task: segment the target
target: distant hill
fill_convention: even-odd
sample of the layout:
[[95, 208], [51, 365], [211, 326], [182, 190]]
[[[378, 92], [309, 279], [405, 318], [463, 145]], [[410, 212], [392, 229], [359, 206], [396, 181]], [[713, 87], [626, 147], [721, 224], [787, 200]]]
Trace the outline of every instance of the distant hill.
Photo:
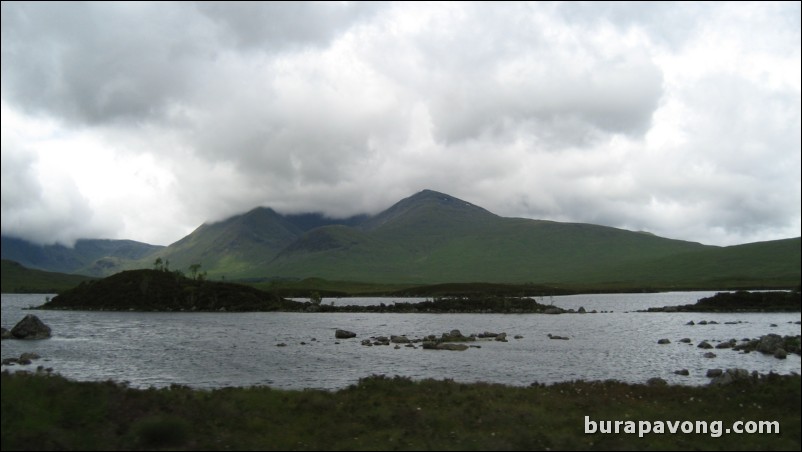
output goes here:
[[1, 289], [2, 293], [57, 293], [74, 287], [85, 281], [94, 280], [94, 278], [81, 275], [72, 275], [61, 273], [29, 269], [16, 262], [3, 259], [0, 269], [0, 273]]
[[102, 276], [114, 273], [124, 269], [125, 264], [145, 257], [164, 247], [128, 240], [118, 240], [84, 239], [78, 240], [73, 248], [58, 244], [50, 245], [39, 245], [17, 238], [2, 235], [2, 259], [18, 262], [28, 268], [66, 273], [75, 273], [93, 276]]
[[800, 238], [725, 247], [718, 247], [597, 225], [501, 217], [461, 199], [426, 189], [400, 201], [377, 215], [335, 220], [318, 214], [282, 215], [264, 206], [216, 223], [205, 224], [171, 246], [146, 250], [138, 257], [95, 258], [92, 274], [111, 274], [120, 269], [151, 268], [156, 257], [169, 262], [171, 269], [185, 269], [199, 263], [212, 279], [264, 281], [298, 281], [309, 277], [335, 281], [416, 285], [447, 283], [474, 283], [543, 284], [611, 290], [640, 288], [652, 289], [796, 287], [800, 280]]

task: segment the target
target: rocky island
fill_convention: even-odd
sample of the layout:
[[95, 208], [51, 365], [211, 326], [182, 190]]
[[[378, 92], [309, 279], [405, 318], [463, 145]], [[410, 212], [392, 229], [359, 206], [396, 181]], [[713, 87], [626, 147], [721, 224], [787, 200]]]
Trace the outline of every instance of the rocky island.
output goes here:
[[752, 291], [720, 292], [713, 296], [700, 299], [695, 304], [649, 308], [646, 312], [798, 312], [802, 311], [802, 297], [798, 286], [794, 291]]
[[236, 312], [259, 311], [308, 312], [437, 313], [540, 313], [545, 314], [586, 313], [583, 308], [577, 311], [538, 303], [535, 298], [523, 297], [512, 297], [494, 294], [481, 294], [445, 297], [414, 303], [405, 302], [364, 306], [337, 306], [322, 304], [319, 297], [313, 297], [307, 302], [288, 300], [273, 293], [236, 283], [212, 281], [187, 277], [180, 273], [160, 270], [132, 270], [119, 273], [101, 280], [85, 282], [52, 298], [36, 309], [53, 310], [151, 311], [180, 312]]
[[122, 272], [97, 281], [87, 281], [54, 297], [37, 309], [43, 309], [123, 311], [218, 311], [236, 312], [253, 311], [294, 311], [303, 310], [304, 303], [287, 300], [270, 293], [247, 286], [233, 283], [210, 281], [199, 278], [189, 278], [180, 273], [160, 270], [133, 270]]

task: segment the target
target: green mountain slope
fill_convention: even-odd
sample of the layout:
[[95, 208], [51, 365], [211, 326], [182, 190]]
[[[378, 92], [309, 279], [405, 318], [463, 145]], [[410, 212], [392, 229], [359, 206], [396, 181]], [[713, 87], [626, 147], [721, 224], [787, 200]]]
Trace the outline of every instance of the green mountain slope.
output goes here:
[[0, 281], [2, 281], [0, 290], [3, 293], [55, 293], [72, 288], [85, 281], [94, 280], [94, 278], [80, 275], [75, 275], [53, 272], [49, 272], [27, 268], [16, 262], [3, 259], [0, 268]]
[[164, 247], [128, 240], [116, 240], [84, 239], [78, 240], [72, 249], [59, 244], [51, 245], [39, 245], [12, 237], [2, 236], [2, 259], [16, 261], [29, 268], [66, 273], [76, 273], [96, 276], [100, 276], [120, 271], [126, 263], [143, 258], [157, 252]]
[[588, 282], [601, 282], [631, 284], [635, 282], [642, 285], [658, 285], [664, 288], [686, 288], [726, 286], [732, 288], [765, 288], [798, 286], [800, 279], [800, 262], [802, 262], [802, 238], [787, 239], [724, 247], [713, 247], [669, 257], [649, 260], [642, 260], [626, 265], [611, 268], [588, 278]]
[[595, 273], [598, 268], [622, 265], [644, 259], [654, 259], [710, 248], [700, 244], [662, 238], [652, 235], [587, 224], [571, 224], [500, 217], [481, 208], [447, 195], [427, 190], [400, 202], [362, 225], [363, 234], [349, 242], [349, 247], [341, 246], [315, 250], [299, 249], [283, 253], [267, 265], [268, 272], [283, 277], [309, 277], [395, 283], [427, 283], [469, 281], [519, 283], [528, 282], [575, 282]]
[[248, 212], [217, 223], [203, 224], [187, 236], [165, 248], [158, 253], [148, 257], [150, 261], [138, 261], [138, 268], [148, 268], [157, 257], [168, 260], [172, 269], [186, 269], [191, 265], [200, 263], [212, 278], [233, 275], [246, 275], [254, 269], [262, 267], [302, 234], [302, 230], [286, 220], [283, 216], [268, 208], [259, 207]]
[[[112, 274], [122, 269], [151, 268], [157, 257], [169, 262], [169, 269], [186, 271], [193, 264], [200, 264], [212, 279], [300, 280], [305, 278], [410, 285], [462, 282], [541, 284], [610, 289], [665, 288], [797, 287], [800, 280], [800, 238], [727, 247], [711, 246], [597, 225], [500, 217], [480, 207], [442, 193], [424, 190], [399, 202], [375, 216], [333, 220], [317, 214], [283, 215], [262, 207], [217, 223], [205, 224], [172, 245], [128, 258], [122, 252], [85, 263], [83, 269], [93, 274]], [[65, 253], [62, 260], [76, 259], [83, 264], [84, 256]]]

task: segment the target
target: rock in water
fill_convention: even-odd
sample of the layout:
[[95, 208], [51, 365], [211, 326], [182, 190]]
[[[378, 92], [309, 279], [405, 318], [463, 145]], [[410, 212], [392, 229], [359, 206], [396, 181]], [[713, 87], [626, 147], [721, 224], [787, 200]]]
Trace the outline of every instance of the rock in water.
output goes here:
[[21, 339], [45, 339], [51, 337], [51, 329], [46, 325], [37, 317], [34, 315], [30, 314], [26, 316], [11, 329], [11, 334], [14, 338]]
[[339, 339], [343, 339], [352, 338], [356, 337], [356, 333], [354, 333], [350, 331], [345, 330], [337, 329], [335, 333], [335, 338]]
[[439, 343], [441, 344], [437, 344], [435, 348], [438, 350], [442, 350], [461, 351], [467, 350], [469, 348], [468, 346], [464, 344], [444, 343]]

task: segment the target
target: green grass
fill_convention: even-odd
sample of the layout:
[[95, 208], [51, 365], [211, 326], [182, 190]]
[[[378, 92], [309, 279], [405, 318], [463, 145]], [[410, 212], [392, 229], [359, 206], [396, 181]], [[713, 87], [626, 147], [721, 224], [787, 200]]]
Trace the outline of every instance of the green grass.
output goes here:
[[[80, 383], [53, 376], [2, 373], [2, 450], [226, 450], [681, 450], [800, 450], [800, 376], [764, 378], [760, 383], [745, 382], [722, 387], [645, 386], [611, 382], [570, 382], [548, 386], [514, 387], [480, 383], [470, 384], [429, 380], [415, 382], [401, 378], [372, 377], [346, 389], [330, 392], [318, 390], [286, 391], [263, 387], [218, 389], [210, 392], [180, 387], [136, 391], [114, 383]], [[653, 434], [642, 437], [626, 434], [584, 434], [585, 415], [594, 421], [613, 420], [721, 421], [726, 429], [735, 421], [779, 421], [781, 434], [746, 435], [726, 434], [716, 438], [708, 434]]]
[[6, 260], [2, 260], [1, 275], [2, 293], [55, 293], [72, 288], [83, 282], [95, 279], [91, 277], [79, 275], [74, 275], [30, 269], [23, 266], [16, 262]]
[[307, 278], [302, 280], [250, 281], [237, 281], [265, 291], [272, 292], [284, 297], [310, 297], [313, 291], [325, 297], [372, 296], [379, 296], [392, 295], [411, 287], [407, 284], [394, 284], [370, 283], [351, 281], [332, 281], [319, 278]]
[[252, 273], [289, 278], [308, 278], [416, 285], [463, 282], [553, 285], [686, 290], [696, 288], [785, 288], [797, 286], [800, 279], [800, 238], [723, 248], [708, 246], [598, 226], [488, 217], [455, 222], [420, 219], [407, 225], [381, 228], [367, 234], [368, 239], [345, 238], [342, 231], [328, 230], [327, 242], [342, 244], [324, 249], [297, 249], [280, 255], [263, 267], [250, 269]]

